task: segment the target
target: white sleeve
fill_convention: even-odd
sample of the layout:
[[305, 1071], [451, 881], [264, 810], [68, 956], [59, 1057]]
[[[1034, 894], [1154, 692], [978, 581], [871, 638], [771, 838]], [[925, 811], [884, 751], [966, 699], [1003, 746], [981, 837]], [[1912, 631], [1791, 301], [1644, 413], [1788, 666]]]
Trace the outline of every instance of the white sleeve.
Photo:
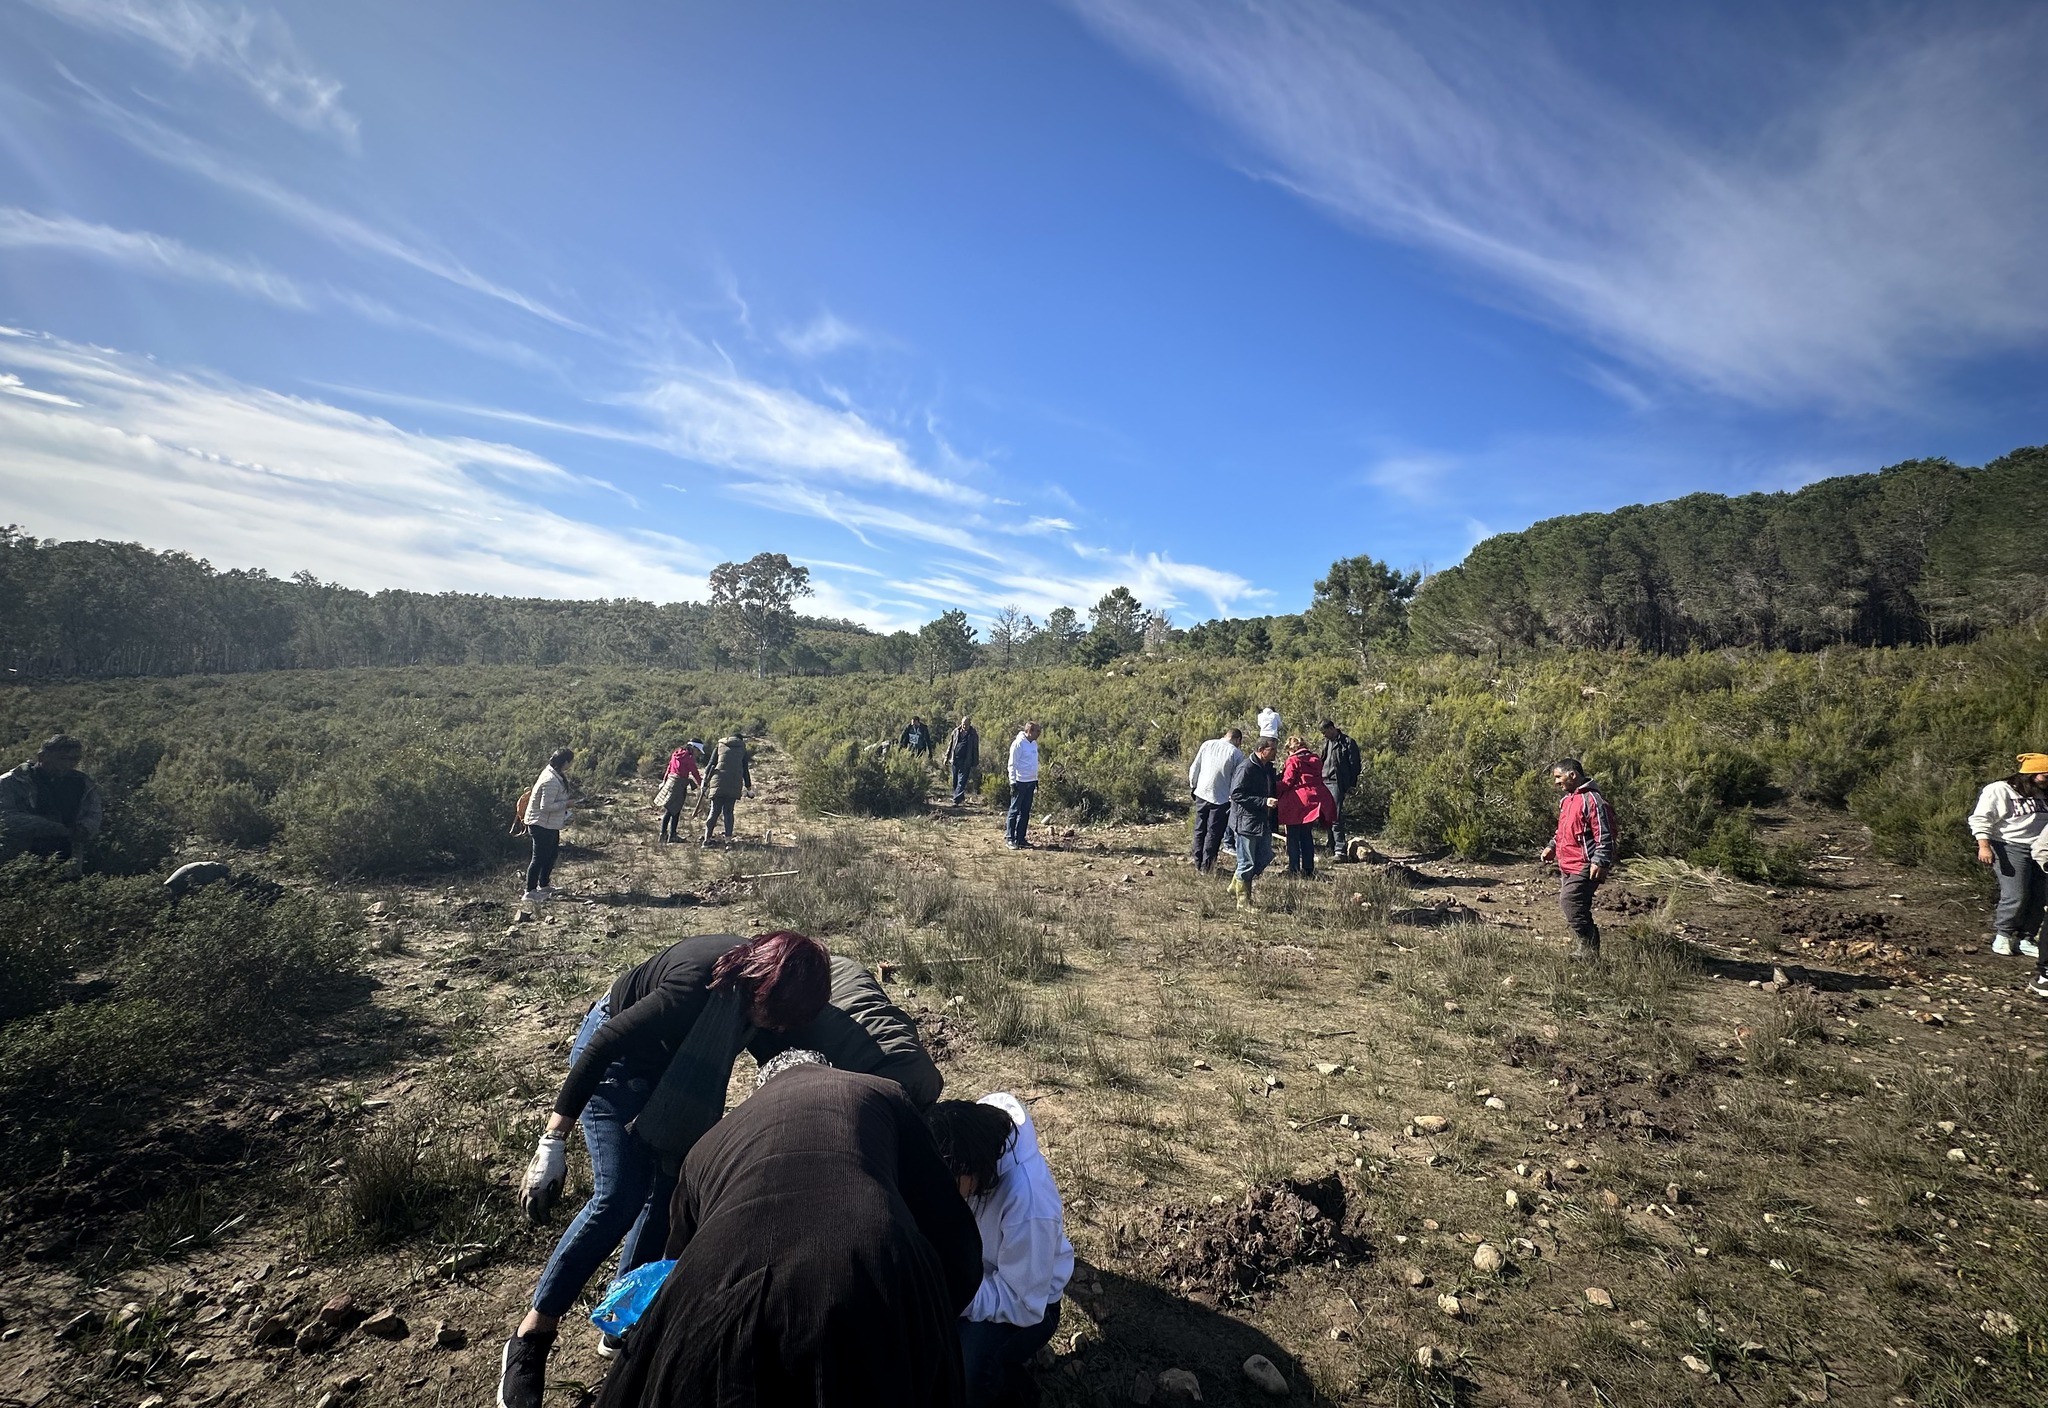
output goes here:
[[1021, 1199], [1004, 1221], [994, 1267], [985, 1276], [963, 1318], [974, 1321], [993, 1321], [1022, 1326], [1036, 1325], [1044, 1319], [1058, 1265], [1063, 1235], [1058, 1218], [1030, 1218], [1027, 1203]]
[[1994, 837], [2007, 816], [2004, 792], [2009, 789], [2007, 784], [2001, 781], [1986, 785], [1980, 792], [1977, 802], [1968, 819], [1969, 828], [1973, 836], [1980, 840], [1986, 840]]

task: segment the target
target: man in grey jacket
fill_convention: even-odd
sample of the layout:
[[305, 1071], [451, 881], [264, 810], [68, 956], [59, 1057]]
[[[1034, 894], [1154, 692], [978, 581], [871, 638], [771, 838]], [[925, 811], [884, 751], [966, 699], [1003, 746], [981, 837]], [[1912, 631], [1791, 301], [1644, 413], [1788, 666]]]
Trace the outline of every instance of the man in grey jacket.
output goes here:
[[95, 782], [80, 770], [83, 746], [78, 739], [60, 733], [46, 741], [33, 759], [0, 776], [0, 859], [24, 853], [59, 859], [81, 859], [84, 845], [102, 829], [104, 805]]

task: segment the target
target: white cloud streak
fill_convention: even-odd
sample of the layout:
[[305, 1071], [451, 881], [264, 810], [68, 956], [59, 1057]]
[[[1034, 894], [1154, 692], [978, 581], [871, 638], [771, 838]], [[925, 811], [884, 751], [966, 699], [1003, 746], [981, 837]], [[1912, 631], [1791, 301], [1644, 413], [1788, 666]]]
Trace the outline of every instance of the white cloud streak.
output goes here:
[[237, 82], [273, 113], [307, 131], [330, 135], [352, 145], [358, 133], [358, 121], [341, 103], [342, 84], [316, 70], [301, 56], [287, 28], [275, 14], [206, 4], [196, 0], [29, 0], [43, 10], [78, 27], [148, 45], [185, 71], [212, 70]]
[[857, 346], [870, 341], [865, 334], [827, 310], [821, 312], [808, 323], [799, 328], [782, 330], [777, 336], [782, 345], [793, 354], [807, 360], [825, 356], [850, 346]]
[[230, 259], [191, 248], [174, 238], [145, 231], [123, 230], [66, 216], [48, 217], [14, 207], [0, 207], [0, 249], [49, 249], [94, 258], [142, 273], [219, 286], [288, 310], [307, 311], [313, 302], [295, 281], [255, 263]]
[[659, 600], [702, 599], [713, 554], [667, 534], [609, 529], [555, 513], [512, 490], [580, 490], [585, 482], [527, 449], [483, 440], [409, 433], [376, 418], [246, 385], [172, 374], [144, 360], [48, 338], [0, 339], [1, 388], [17, 394], [0, 400], [0, 512], [44, 535], [131, 539], [282, 574], [302, 569], [352, 585], [569, 597], [630, 596]]
[[2048, 337], [2048, 163], [2040, 160], [2040, 133], [2048, 128], [2048, 9], [1945, 6], [1864, 25], [1858, 42], [1816, 63], [1798, 107], [1744, 112], [1741, 95], [1717, 95], [1723, 116], [1749, 119], [1747, 136], [1703, 135], [1604, 86], [1560, 52], [1525, 9], [1447, 7], [1416, 0], [1297, 0], [1268, 6], [1235, 0], [1068, 0], [1109, 40], [1165, 71], [1254, 145], [1256, 170], [1352, 223], [1475, 266], [1535, 313], [1583, 332], [1613, 354], [1752, 404], [1866, 407], [1908, 393], [1944, 361], [2037, 344]]

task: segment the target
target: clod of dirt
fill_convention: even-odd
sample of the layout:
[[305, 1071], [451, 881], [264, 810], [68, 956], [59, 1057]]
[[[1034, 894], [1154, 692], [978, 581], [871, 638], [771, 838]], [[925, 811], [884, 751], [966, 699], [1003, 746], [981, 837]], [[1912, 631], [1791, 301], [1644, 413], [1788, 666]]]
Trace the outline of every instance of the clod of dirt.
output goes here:
[[1454, 1294], [1444, 1293], [1438, 1296], [1438, 1307], [1441, 1312], [1453, 1318], [1461, 1317], [1464, 1308], [1460, 1298]]
[[301, 1354], [315, 1354], [331, 1348], [340, 1338], [343, 1332], [340, 1328], [317, 1317], [299, 1330], [294, 1340], [295, 1347]]
[[436, 1322], [434, 1337], [435, 1347], [445, 1350], [460, 1350], [467, 1346], [468, 1336], [466, 1331], [444, 1321]]
[[1157, 1379], [1158, 1401], [1169, 1404], [1180, 1404], [1204, 1401], [1199, 1380], [1195, 1374], [1185, 1369], [1174, 1368], [1162, 1372]]
[[1289, 1392], [1289, 1386], [1286, 1379], [1269, 1359], [1261, 1354], [1254, 1354], [1244, 1361], [1243, 1372], [1253, 1385], [1265, 1393], [1277, 1397], [1285, 1397]]
[[264, 1318], [258, 1325], [252, 1337], [255, 1345], [266, 1348], [276, 1348], [292, 1345], [297, 1334], [288, 1318], [280, 1314], [274, 1314]]
[[1290, 1182], [1254, 1187], [1234, 1205], [1193, 1208], [1176, 1205], [1160, 1208], [1156, 1233], [1148, 1238], [1147, 1270], [1162, 1283], [1182, 1293], [1235, 1299], [1257, 1292], [1289, 1268], [1339, 1260], [1353, 1253], [1353, 1242], [1342, 1232], [1343, 1188], [1335, 1177], [1310, 1184]]

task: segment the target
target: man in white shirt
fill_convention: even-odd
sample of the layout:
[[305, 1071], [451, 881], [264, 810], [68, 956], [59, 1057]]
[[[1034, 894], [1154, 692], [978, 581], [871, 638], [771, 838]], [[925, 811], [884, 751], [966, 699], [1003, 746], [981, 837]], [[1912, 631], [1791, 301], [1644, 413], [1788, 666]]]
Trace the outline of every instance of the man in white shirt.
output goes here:
[[1229, 794], [1230, 780], [1243, 755], [1241, 748], [1242, 730], [1234, 725], [1218, 738], [1207, 740], [1198, 750], [1189, 770], [1189, 784], [1195, 800], [1195, 820], [1192, 845], [1192, 859], [1199, 873], [1208, 873], [1214, 866], [1230, 816]]
[[1258, 737], [1279, 740], [1283, 722], [1281, 713], [1269, 705], [1261, 709], [1257, 715]]
[[1008, 762], [1008, 774], [1011, 787], [1011, 796], [1006, 825], [1006, 841], [1010, 849], [1029, 848], [1028, 827], [1039, 775], [1039, 753], [1037, 743], [1041, 726], [1035, 721], [1028, 721], [1011, 745]]

